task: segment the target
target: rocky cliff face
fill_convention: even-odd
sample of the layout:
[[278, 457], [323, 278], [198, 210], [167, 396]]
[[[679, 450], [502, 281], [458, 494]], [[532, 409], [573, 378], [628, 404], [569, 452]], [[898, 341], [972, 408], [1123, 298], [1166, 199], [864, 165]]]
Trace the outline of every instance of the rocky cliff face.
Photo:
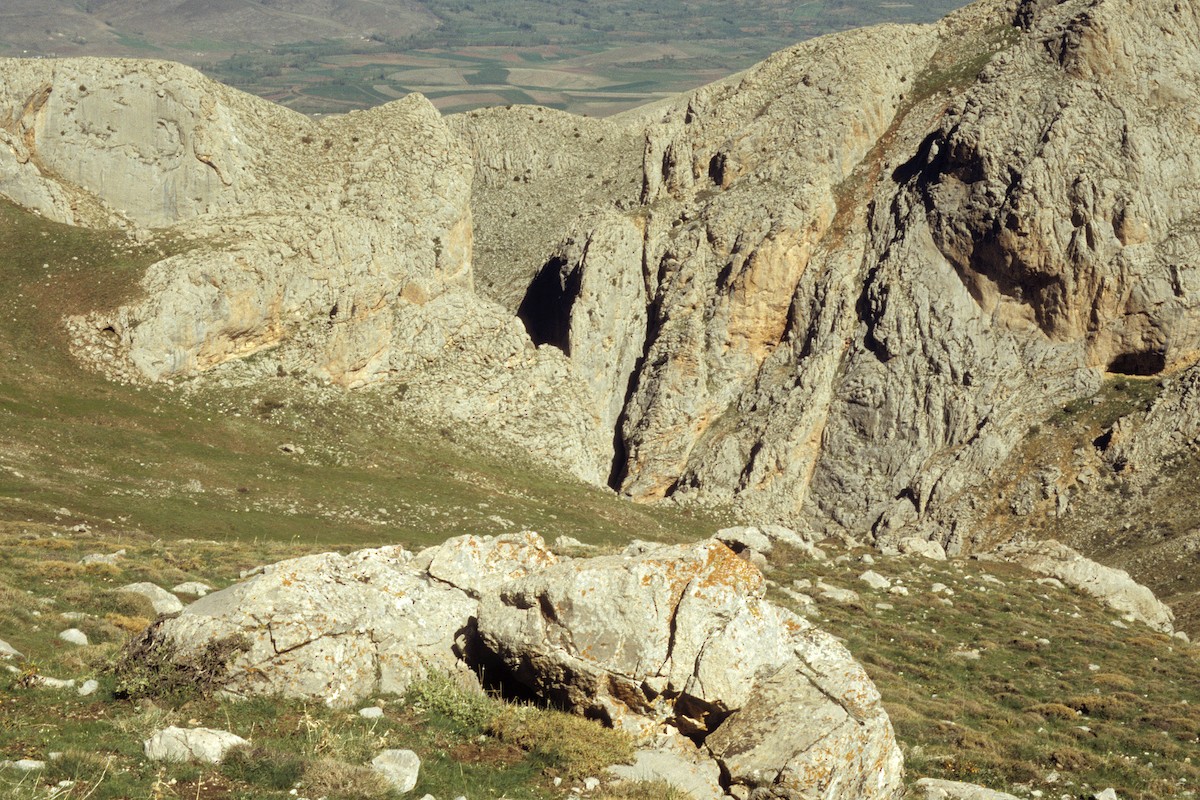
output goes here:
[[914, 533], [957, 549], [974, 546], [975, 499], [1029, 428], [1067, 400], [1094, 392], [1108, 374], [1154, 376], [1194, 362], [1200, 340], [1197, 261], [1200, 168], [1191, 146], [1198, 125], [1200, 22], [1192, 5], [1161, 0], [984, 0], [933, 26], [871, 28], [804, 43], [740, 75], [664, 104], [601, 121], [532, 108], [495, 109], [443, 120], [418, 96], [361, 114], [315, 122], [215, 85], [183, 67], [139, 62], [6, 62], [0, 105], [0, 192], [51, 216], [78, 223], [185, 229], [204, 244], [156, 265], [144, 279], [145, 300], [74, 324], [81, 356], [108, 358], [120, 375], [153, 379], [192, 374], [263, 349], [284, 372], [303, 371], [353, 387], [391, 380], [408, 384], [407, 402], [426, 412], [481, 424], [587, 479], [634, 497], [730, 505], [745, 516], [869, 538], [885, 548]]

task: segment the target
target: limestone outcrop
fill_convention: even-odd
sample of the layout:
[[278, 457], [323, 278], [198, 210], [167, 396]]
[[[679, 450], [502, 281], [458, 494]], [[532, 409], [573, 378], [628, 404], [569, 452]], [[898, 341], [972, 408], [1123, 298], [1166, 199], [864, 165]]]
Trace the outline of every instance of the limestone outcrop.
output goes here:
[[1018, 564], [1032, 572], [1059, 580], [1066, 585], [1093, 596], [1131, 621], [1137, 621], [1163, 633], [1173, 633], [1174, 615], [1170, 608], [1156, 598], [1150, 589], [1134, 581], [1126, 571], [1102, 565], [1083, 556], [1073, 549], [1053, 540], [1024, 543], [1013, 542], [1003, 545], [984, 556]]
[[471, 683], [476, 669], [518, 696], [533, 695], [570, 710], [597, 715], [648, 743], [682, 733], [703, 745], [696, 754], [719, 765], [727, 789], [779, 798], [894, 798], [902, 791], [902, 758], [876, 689], [863, 669], [832, 636], [764, 599], [765, 582], [760, 572], [716, 540], [681, 546], [639, 544], [618, 555], [578, 559], [555, 557], [535, 533], [490, 537], [462, 536], [414, 555], [398, 547], [303, 557], [268, 566], [258, 576], [196, 601], [175, 617], [162, 619], [147, 635], [172, 657], [186, 663], [217, 645], [234, 654], [216, 684], [231, 695], [268, 694], [318, 698], [344, 708], [376, 692], [403, 693], [412, 682], [437, 671]]
[[179, 659], [193, 658], [215, 642], [237, 642], [242, 650], [220, 682], [223, 691], [233, 695], [267, 694], [316, 698], [343, 708], [375, 692], [401, 693], [432, 670], [451, 674], [461, 669], [461, 657], [468, 646], [480, 591], [556, 560], [534, 535], [514, 535], [492, 540], [461, 537], [424, 553], [421, 559], [398, 547], [359, 551], [345, 556], [331, 553], [303, 557], [268, 566], [258, 576], [197, 600], [149, 635], [167, 644]]

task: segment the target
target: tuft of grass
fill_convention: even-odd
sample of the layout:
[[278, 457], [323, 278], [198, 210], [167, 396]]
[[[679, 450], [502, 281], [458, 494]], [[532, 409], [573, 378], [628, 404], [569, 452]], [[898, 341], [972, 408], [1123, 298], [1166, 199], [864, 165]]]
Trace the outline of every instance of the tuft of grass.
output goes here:
[[314, 797], [323, 797], [329, 800], [385, 800], [392, 796], [391, 788], [383, 777], [372, 768], [348, 763], [332, 758], [323, 758], [309, 764], [303, 773], [303, 783], [306, 795]]
[[633, 739], [623, 732], [604, 727], [598, 722], [564, 712], [527, 706], [508, 705], [490, 724], [489, 731], [498, 739], [544, 757], [554, 773], [568, 780], [578, 780], [599, 774], [608, 766], [620, 763], [631, 763], [634, 757]]
[[305, 764], [303, 759], [294, 753], [262, 746], [241, 746], [228, 752], [220, 767], [223, 774], [235, 781], [272, 790], [290, 790], [305, 776]]
[[503, 703], [479, 691], [473, 691], [464, 687], [450, 676], [435, 672], [411, 686], [407, 694], [407, 703], [426, 712], [442, 716], [464, 734], [476, 734], [485, 732], [492, 722], [501, 712]]

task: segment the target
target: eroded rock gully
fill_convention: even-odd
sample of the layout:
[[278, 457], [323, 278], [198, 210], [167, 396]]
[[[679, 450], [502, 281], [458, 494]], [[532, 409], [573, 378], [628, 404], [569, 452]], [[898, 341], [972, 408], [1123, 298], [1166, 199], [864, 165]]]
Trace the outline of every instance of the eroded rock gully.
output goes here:
[[5, 62], [0, 101], [0, 193], [54, 218], [77, 224], [172, 228], [198, 244], [150, 268], [142, 301], [71, 322], [79, 355], [126, 379], [155, 380], [207, 372], [248, 355], [350, 387], [403, 381], [412, 410], [478, 425], [594, 484], [608, 483], [631, 498], [728, 505], [745, 517], [872, 539], [885, 548], [914, 533], [959, 551], [973, 540], [958, 504], [990, 479], [1030, 426], [1068, 400], [1094, 391], [1108, 372], [1143, 375], [1174, 371], [1196, 359], [1200, 181], [1196, 152], [1200, 27], [1194, 5], [1160, 0], [982, 0], [935, 25], [865, 29], [805, 42], [729, 79], [661, 104], [600, 121], [520, 106], [442, 118], [420, 97], [319, 123], [217, 85], [181, 66], [135, 61]]

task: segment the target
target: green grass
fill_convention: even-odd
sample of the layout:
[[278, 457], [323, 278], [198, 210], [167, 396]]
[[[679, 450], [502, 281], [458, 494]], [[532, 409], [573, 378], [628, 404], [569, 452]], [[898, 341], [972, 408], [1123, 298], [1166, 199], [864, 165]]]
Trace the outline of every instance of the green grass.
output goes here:
[[[1125, 800], [1168, 800], [1200, 780], [1200, 661], [1196, 649], [1136, 625], [1121, 629], [1109, 623], [1118, 616], [1082, 594], [1040, 586], [1024, 570], [1006, 565], [972, 561], [926, 562], [916, 559], [880, 559], [871, 567], [858, 562], [817, 564], [794, 561], [785, 555], [775, 560], [781, 568], [771, 577], [786, 587], [796, 578], [818, 579], [858, 591], [864, 600], [856, 607], [820, 602], [820, 626], [844, 639], [879, 687], [903, 749], [910, 782], [925, 776], [967, 781], [1010, 792], [1021, 785], [1053, 796], [1084, 797], [1112, 785]], [[867, 568], [903, 582], [911, 594], [902, 597], [872, 590], [856, 578]], [[955, 594], [930, 594], [933, 583], [946, 584]], [[772, 597], [787, 607], [794, 602], [782, 591]], [[984, 572], [1000, 580], [1003, 586], [981, 580]], [[1053, 772], [1060, 773], [1056, 785], [1044, 780]], [[977, 660], [954, 654], [976, 650]]]

